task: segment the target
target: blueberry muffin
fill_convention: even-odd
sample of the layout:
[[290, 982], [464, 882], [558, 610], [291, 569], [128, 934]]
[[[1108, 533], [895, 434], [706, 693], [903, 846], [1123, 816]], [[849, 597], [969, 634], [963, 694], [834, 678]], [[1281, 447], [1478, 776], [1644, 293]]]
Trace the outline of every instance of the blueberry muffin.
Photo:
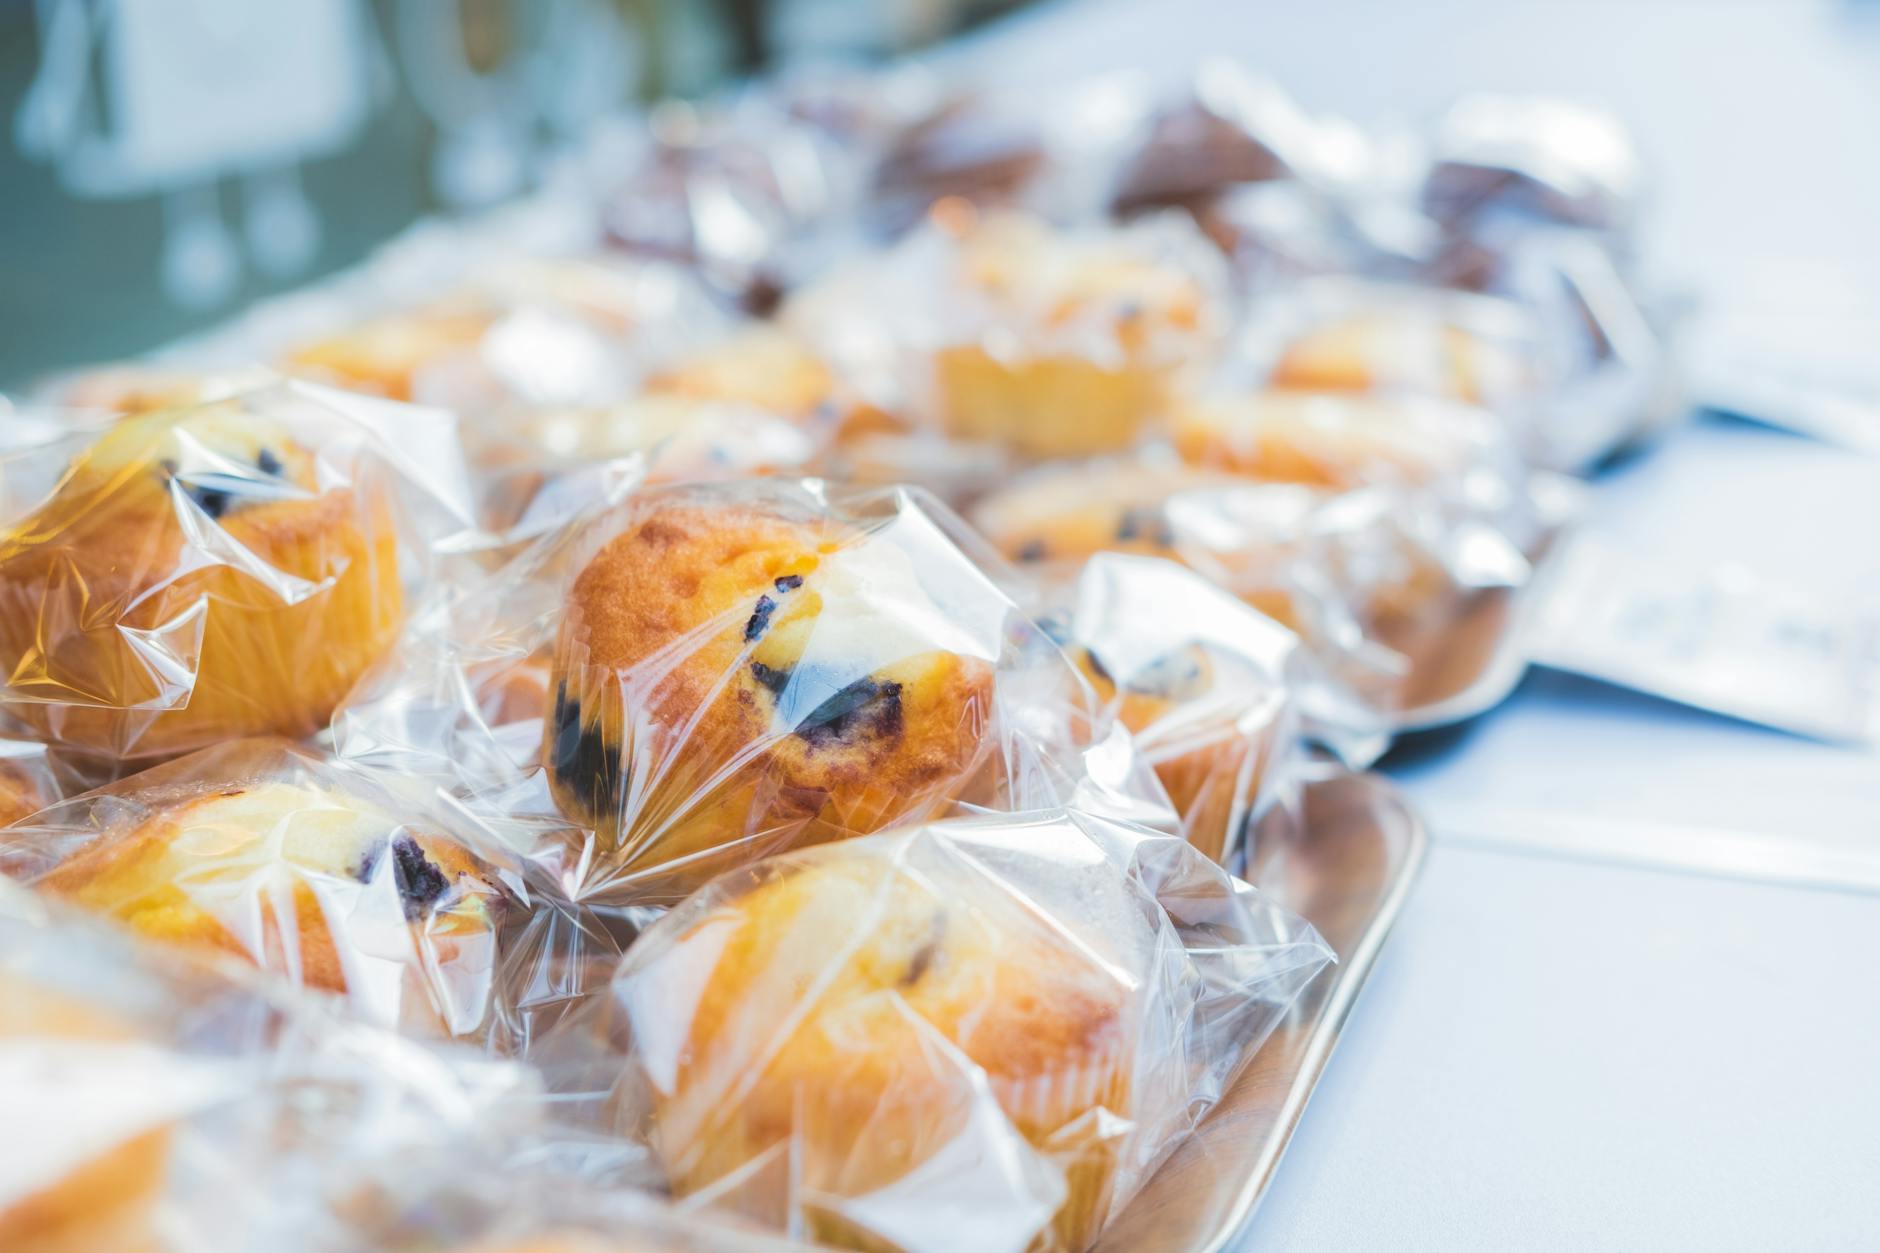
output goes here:
[[116, 920], [149, 939], [232, 955], [305, 987], [351, 996], [373, 1009], [399, 1010], [406, 998], [421, 1008], [417, 1021], [458, 1018], [462, 1009], [480, 1019], [481, 998], [473, 995], [468, 1008], [448, 1003], [466, 977], [486, 977], [504, 895], [485, 866], [451, 838], [408, 825], [356, 793], [312, 782], [264, 781], [164, 785], [120, 792], [109, 814], [133, 816], [107, 828], [35, 880], [34, 887]]
[[[126, 1136], [106, 1141], [96, 1152], [57, 1172], [42, 1185], [21, 1195], [0, 1196], [0, 1247], [16, 1253], [81, 1253], [85, 1250], [143, 1250], [157, 1247], [149, 1218], [169, 1165], [171, 1130], [167, 1125], [138, 1124]], [[133, 1027], [40, 983], [0, 968], [0, 1051], [12, 1047], [76, 1050], [138, 1046]]]
[[0, 662], [9, 677], [0, 705], [36, 738], [120, 760], [155, 759], [248, 733], [310, 734], [324, 726], [340, 697], [393, 640], [401, 621], [403, 600], [389, 491], [362, 464], [350, 480], [279, 420], [238, 401], [124, 419], [75, 459], [47, 500], [0, 534]]
[[1482, 410], [1430, 397], [1360, 395], [1295, 391], [1270, 391], [1238, 396], [1219, 396], [1184, 407], [1173, 425], [1173, 439], [1180, 456], [1195, 465], [1269, 481], [1294, 482], [1338, 491], [1380, 482], [1417, 487], [1457, 476], [1493, 458], [1501, 444], [1498, 423]]
[[1298, 719], [1292, 688], [1299, 638], [1190, 570], [1169, 561], [1103, 553], [1086, 564], [1073, 581], [1046, 587], [1040, 624], [1082, 673], [1107, 717], [1129, 729], [1139, 753], [1155, 770], [1180, 816], [1184, 836], [1219, 865], [1236, 863], [1249, 822], [1264, 815], [1280, 796], [1288, 772], [1283, 767], [1297, 746]]
[[[771, 863], [693, 901], [641, 937], [624, 961], [613, 988], [635, 1034], [652, 1094], [653, 1143], [679, 1195], [715, 1189], [788, 1156], [799, 1195], [852, 1199], [907, 1185], [936, 1154], [955, 1154], [989, 1096], [1015, 1131], [1064, 1170], [1067, 1188], [1042, 1246], [1082, 1249], [1108, 1211], [1117, 1140], [1130, 1124], [1141, 987], [1112, 956], [1129, 948], [1135, 936], [1083, 934], [957, 852], [921, 831], [841, 844]], [[807, 1236], [819, 1243], [872, 1249], [880, 1237], [851, 1223], [838, 1203], [804, 1205]], [[1122, 933], [1150, 924], [1127, 915], [1110, 924]]]
[[861, 526], [748, 491], [709, 493], [659, 492], [634, 503], [623, 529], [601, 547], [573, 582], [555, 647], [553, 704], [542, 747], [552, 789], [564, 813], [594, 830], [611, 876], [644, 892], [689, 889], [717, 870], [775, 849], [865, 832], [928, 813], [951, 797], [982, 756], [996, 656], [973, 655], [974, 642], [947, 625], [907, 552]]
[[1200, 239], [1161, 240], [1175, 224], [1152, 224], [1154, 231], [1063, 235], [1030, 218], [996, 217], [964, 227], [951, 294], [961, 309], [955, 323], [945, 328], [932, 360], [933, 402], [941, 427], [956, 438], [999, 443], [1030, 457], [1086, 455], [1122, 449], [1168, 412], [1187, 379], [1213, 353], [1223, 335], [1212, 267], [1219, 261]]

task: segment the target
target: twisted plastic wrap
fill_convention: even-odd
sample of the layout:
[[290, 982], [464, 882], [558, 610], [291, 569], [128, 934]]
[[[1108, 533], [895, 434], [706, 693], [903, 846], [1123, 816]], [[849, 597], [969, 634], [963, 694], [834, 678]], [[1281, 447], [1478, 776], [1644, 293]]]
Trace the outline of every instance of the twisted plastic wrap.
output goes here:
[[649, 1137], [679, 1193], [816, 1240], [852, 1248], [1082, 1249], [1204, 1111], [1331, 954], [1310, 928], [1221, 871], [1184, 841], [1079, 812], [1048, 811], [949, 821], [782, 855], [723, 876], [652, 926], [625, 956], [604, 1011], [579, 1025], [596, 1048], [625, 1051], [615, 1117]]

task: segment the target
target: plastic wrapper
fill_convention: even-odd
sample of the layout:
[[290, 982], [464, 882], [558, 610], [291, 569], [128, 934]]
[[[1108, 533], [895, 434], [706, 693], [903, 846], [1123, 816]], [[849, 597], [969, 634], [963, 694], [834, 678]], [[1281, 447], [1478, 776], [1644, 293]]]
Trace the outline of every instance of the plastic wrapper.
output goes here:
[[1182, 836], [1214, 861], [1240, 874], [1253, 863], [1252, 844], [1264, 833], [1284, 835], [1300, 823], [1299, 790], [1307, 766], [1307, 734], [1351, 764], [1364, 765], [1382, 746], [1380, 726], [1337, 681], [1313, 664], [1294, 633], [1174, 561], [1101, 552], [1076, 571], [1045, 590], [1039, 620], [1081, 670], [1110, 718], [1129, 729], [1139, 754], [1154, 768], [1181, 819]]
[[550, 410], [527, 415], [519, 433], [551, 453], [582, 458], [647, 453], [654, 478], [711, 478], [805, 467], [845, 430], [861, 421], [866, 402], [820, 355], [786, 329], [754, 323], [674, 356], [646, 373], [638, 395], [604, 408]]
[[134, 940], [0, 880], [0, 1103], [16, 1133], [0, 1156], [0, 1245], [20, 1253], [85, 1249], [146, 1250], [340, 1249], [350, 1207], [414, 1153], [448, 1154], [462, 1170], [499, 1157], [536, 1122], [540, 1088], [524, 1069], [453, 1051], [438, 1051], [350, 1021], [319, 1005], [278, 998], [240, 976]]
[[1261, 374], [1271, 387], [1293, 390], [1437, 397], [1485, 408], [1500, 416], [1518, 434], [1531, 424], [1539, 393], [1552, 380], [1539, 329], [1529, 312], [1511, 301], [1397, 284], [1328, 277], [1301, 282], [1276, 293], [1250, 322], [1236, 367]]
[[1178, 217], [1145, 220], [1127, 227], [1059, 231], [1033, 218], [1007, 214], [982, 217], [957, 201], [940, 207], [931, 223], [888, 254], [831, 279], [836, 291], [808, 294], [784, 315], [855, 379], [899, 378], [900, 395], [873, 397], [880, 407], [960, 441], [1003, 447], [1024, 458], [1085, 454], [1124, 448], [1146, 433], [1206, 368], [1223, 344], [1229, 324], [1224, 268], [1214, 250]]
[[545, 537], [481, 586], [417, 621], [398, 652], [355, 693], [334, 724], [338, 752], [361, 764], [430, 779], [574, 900], [670, 903], [723, 869], [789, 847], [852, 836], [966, 806], [1006, 809], [1071, 802], [1133, 817], [1169, 818], [1168, 803], [1152, 773], [1097, 715], [1089, 691], [1057, 648], [963, 548], [981, 544], [943, 510], [907, 492], [835, 492], [818, 483], [779, 480], [647, 489]]
[[786, 854], [725, 875], [653, 925], [626, 954], [603, 1010], [578, 1024], [587, 1041], [625, 1063], [612, 1100], [616, 1124], [649, 1137], [677, 1193], [823, 1243], [860, 1248], [1082, 1249], [1204, 1112], [1332, 954], [1311, 928], [1217, 868], [1183, 841], [1087, 814], [1051, 811], [954, 820]]
[[1503, 418], [1530, 462], [1554, 469], [1582, 469], [1661, 421], [1678, 396], [1664, 340], [1601, 248], [1579, 233], [1530, 236], [1509, 254], [1507, 278], [1499, 296], [1321, 276], [1276, 292], [1249, 328], [1243, 349], [1249, 359], [1265, 360], [1271, 385], [1292, 389], [1435, 396], [1483, 407]]
[[1022, 565], [1044, 570], [1074, 568], [1101, 551], [1169, 558], [1194, 569], [1300, 635], [1339, 681], [1380, 710], [1398, 707], [1411, 642], [1442, 627], [1462, 596], [1475, 588], [1517, 586], [1528, 576], [1528, 562], [1501, 529], [1434, 495], [1380, 482], [1341, 492], [1301, 483], [1260, 482], [1147, 454], [1126, 458], [1044, 467], [978, 502], [972, 519], [1002, 552]]
[[461, 1035], [480, 1032], [491, 1015], [498, 942], [508, 912], [522, 907], [500, 876], [452, 835], [446, 821], [380, 782], [283, 741], [261, 738], [218, 745], [52, 806], [0, 831], [0, 872], [79, 907], [113, 918], [148, 939], [238, 957], [299, 987], [345, 996], [364, 1017], [387, 1024]]
[[467, 476], [449, 416], [296, 383], [81, 429], [0, 457], [8, 521], [0, 539], [0, 658], [8, 677], [0, 708], [13, 732], [119, 768], [249, 733], [307, 735], [323, 727], [343, 694], [398, 635], [406, 587], [473, 524]]
[[1184, 208], [1205, 222], [1215, 200], [1230, 188], [1294, 177], [1296, 167], [1311, 167], [1318, 130], [1313, 122], [1278, 87], [1252, 76], [1234, 62], [1215, 60], [1199, 65], [1181, 94], [1158, 107], [1139, 149], [1129, 156], [1119, 172], [1111, 208], [1122, 217], [1160, 208]]
[[1554, 349], [1558, 377], [1545, 414], [1546, 439], [1537, 458], [1549, 466], [1579, 470], [1668, 422], [1683, 410], [1683, 381], [1673, 362], [1674, 324], [1641, 287], [1633, 260], [1633, 226], [1640, 198], [1640, 163], [1628, 136], [1614, 119], [1585, 107], [1545, 98], [1478, 95], [1457, 101], [1438, 125], [1421, 193], [1423, 206], [1441, 227], [1442, 243], [1424, 272], [1437, 282], [1507, 295], [1530, 307]]
[[870, 150], [828, 129], [826, 115], [806, 114], [763, 92], [701, 105], [671, 100], [657, 107], [643, 125], [607, 134], [593, 163], [608, 167], [619, 189], [605, 198], [600, 215], [608, 243], [628, 253], [678, 263], [693, 270], [730, 305], [758, 315], [767, 314], [803, 270], [828, 250], [825, 233], [845, 235], [866, 181]]
[[1422, 188], [1422, 206], [1456, 240], [1472, 240], [1491, 252], [1498, 238], [1543, 224], [1577, 227], [1603, 234], [1619, 252], [1626, 248], [1639, 194], [1639, 161], [1628, 136], [1617, 120], [1592, 109], [1561, 100], [1481, 94], [1458, 100], [1439, 122], [1432, 143], [1431, 163]]

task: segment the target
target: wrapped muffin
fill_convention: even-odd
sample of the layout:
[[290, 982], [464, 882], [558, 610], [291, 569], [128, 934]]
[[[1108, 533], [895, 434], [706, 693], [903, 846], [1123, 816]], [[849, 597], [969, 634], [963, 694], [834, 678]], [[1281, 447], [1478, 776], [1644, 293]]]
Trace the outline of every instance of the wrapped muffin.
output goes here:
[[444, 293], [398, 307], [369, 311], [354, 323], [306, 339], [286, 350], [282, 365], [289, 372], [396, 399], [445, 404], [474, 416], [507, 405], [541, 406], [609, 403], [633, 392], [650, 365], [684, 348], [722, 336], [730, 324], [695, 281], [678, 268], [647, 261], [576, 257], [522, 260], [505, 255], [485, 256], [466, 246], [469, 258], [458, 257], [452, 273], [470, 269], [471, 279]]
[[[726, 876], [652, 926], [630, 950], [612, 986], [617, 1037], [630, 1039], [633, 1079], [623, 1117], [644, 1117], [675, 1189], [844, 1247], [918, 1249], [963, 1247], [1083, 1249], [1250, 1056], [1330, 953], [1306, 924], [1274, 908], [1177, 841], [1085, 815], [1060, 811], [942, 823], [790, 854]], [[971, 1208], [936, 1209], [937, 1197], [972, 1195]]]
[[962, 231], [945, 285], [933, 298], [956, 301], [956, 312], [936, 326], [931, 367], [932, 407], [941, 427], [957, 438], [997, 443], [1036, 457], [1100, 453], [1126, 447], [1166, 413], [1221, 344], [1226, 329], [1218, 262], [1204, 242], [1169, 219], [1111, 231], [1057, 232], [1034, 220], [1009, 216], [968, 223]]
[[[9, 677], [0, 704], [8, 720], [29, 736], [111, 761], [148, 761], [241, 735], [273, 732], [298, 737], [322, 728], [340, 697], [395, 637], [403, 613], [403, 560], [422, 555], [423, 539], [406, 500], [453, 488], [454, 443], [430, 445], [415, 423], [398, 435], [419, 453], [409, 461], [380, 441], [380, 423], [400, 416], [359, 413], [291, 385], [199, 406], [129, 418], [102, 428], [68, 464], [46, 497], [0, 531], [0, 658]], [[26, 453], [6, 470], [28, 472], [57, 448]]]
[[1198, 66], [1182, 93], [1155, 111], [1139, 149], [1128, 158], [1119, 175], [1111, 210], [1124, 217], [1159, 208], [1183, 208], [1203, 218], [1214, 199], [1230, 188], [1292, 177], [1292, 165], [1312, 139], [1312, 124], [1293, 101], [1273, 85], [1252, 76], [1236, 63], [1217, 59]]
[[[43, 1159], [24, 1172], [17, 1166], [0, 1179], [0, 1246], [27, 1251], [92, 1248], [146, 1248], [152, 1213], [170, 1157], [172, 1117], [192, 1099], [171, 1091], [140, 1107], [120, 1100], [116, 1109], [82, 1111], [96, 1127], [91, 1146], [79, 1135], [38, 1145]], [[126, 1074], [147, 1080], [176, 1077], [139, 1072], [133, 1022], [76, 998], [49, 982], [26, 978], [0, 966], [0, 1052], [11, 1055], [36, 1051], [93, 1055], [94, 1063], [125, 1066]], [[34, 1110], [23, 1090], [15, 1090], [7, 1104], [10, 1115], [25, 1119]], [[0, 1091], [17, 1085], [0, 1083]]]
[[373, 781], [280, 741], [252, 739], [212, 748], [54, 806], [0, 834], [0, 869], [52, 896], [119, 921], [145, 939], [238, 958], [301, 987], [344, 996], [373, 1019], [462, 1034], [481, 1028], [490, 1010], [497, 933], [509, 896], [496, 874], [455, 838]]
[[1249, 394], [1216, 394], [1184, 407], [1173, 423], [1172, 438], [1177, 451], [1188, 463], [1256, 479], [1344, 490], [1375, 484], [1464, 490], [1464, 479], [1478, 473], [1502, 479], [1511, 495], [1522, 472], [1504, 426], [1490, 414], [1469, 406], [1424, 396], [1378, 396], [1306, 391], [1262, 391]]
[[957, 792], [987, 752], [992, 693], [1008, 602], [928, 524], [912, 513], [869, 520], [847, 516], [787, 487], [653, 491], [628, 503], [616, 529], [573, 579], [563, 611], [553, 660], [553, 707], [544, 730], [543, 758], [556, 800], [566, 814], [596, 831], [601, 851], [623, 875], [694, 885], [726, 865], [780, 847], [860, 833], [931, 812]]
[[1105, 550], [1163, 557], [1185, 564], [1299, 634], [1334, 676], [1377, 709], [1397, 708], [1409, 663], [1403, 649], [1447, 621], [1463, 597], [1480, 588], [1518, 585], [1528, 575], [1527, 559], [1497, 524], [1428, 494], [1381, 484], [1340, 492], [1298, 483], [1260, 482], [1145, 456], [1042, 468], [1020, 478], [976, 505], [972, 519], [1002, 552], [1018, 562], [1046, 570], [1074, 566]]
[[1274, 292], [1250, 326], [1243, 351], [1267, 387], [1281, 390], [1433, 398], [1477, 407], [1497, 415], [1518, 442], [1529, 437], [1537, 398], [1550, 377], [1545, 344], [1530, 310], [1504, 299], [1386, 282], [1319, 276]]
[[994, 580], [1005, 565], [957, 520], [910, 492], [833, 491], [813, 480], [654, 487], [612, 504], [604, 497], [414, 622], [397, 649], [335, 717], [334, 740], [343, 758], [420, 780], [455, 798], [504, 844], [584, 903], [656, 903], [682, 896], [713, 872], [783, 848], [840, 838], [968, 805], [1004, 811], [1072, 802], [1150, 822], [1176, 821], [1151, 769], [1111, 729], [1072, 666]]
[[1158, 421], [1206, 368], [1228, 332], [1223, 261], [1192, 226], [1174, 217], [1148, 220], [1126, 227], [1061, 230], [1020, 214], [981, 215], [961, 202], [942, 202], [928, 224], [887, 254], [838, 272], [794, 301], [784, 314], [788, 323], [838, 363], [877, 407], [960, 440], [988, 443], [1027, 458], [1087, 454], [1126, 447]]
[[649, 393], [614, 405], [589, 409], [553, 410], [529, 416], [520, 431], [536, 453], [545, 452], [569, 464], [643, 454], [647, 479], [655, 481], [693, 481], [772, 474], [801, 469], [816, 456], [817, 441], [802, 425], [775, 414], [740, 403], [701, 399], [685, 395]]
[[1198, 576], [1170, 562], [1104, 552], [1087, 562], [1074, 582], [1050, 597], [1060, 608], [1043, 620], [1091, 685], [1107, 713], [1128, 728], [1140, 753], [1153, 766], [1181, 818], [1183, 837], [1217, 863], [1232, 868], [1244, 865], [1255, 829], [1268, 816], [1283, 816], [1295, 799], [1302, 722], [1296, 687], [1303, 686], [1295, 657], [1299, 642], [1292, 633]]

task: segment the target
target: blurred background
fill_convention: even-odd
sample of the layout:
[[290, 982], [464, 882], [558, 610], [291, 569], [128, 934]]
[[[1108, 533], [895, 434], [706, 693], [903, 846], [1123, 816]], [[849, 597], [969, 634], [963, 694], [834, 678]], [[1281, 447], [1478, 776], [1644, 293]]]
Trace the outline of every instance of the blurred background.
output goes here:
[[107, 0], [0, 0], [0, 274], [0, 391], [51, 369], [133, 353], [218, 320], [243, 303], [354, 262], [419, 216], [492, 204], [528, 191], [595, 119], [664, 95], [699, 96], [738, 76], [799, 62], [870, 61], [919, 49], [1017, 7], [1014, 0]]
[[595, 119], [668, 95], [703, 95], [744, 74], [927, 52], [983, 77], [1050, 85], [1109, 70], [1173, 76], [1207, 55], [1226, 54], [1271, 77], [1309, 108], [1341, 111], [1363, 122], [1425, 120], [1463, 89], [1554, 92], [1610, 110], [1633, 130], [1649, 173], [1641, 252], [1695, 312], [1686, 346], [1699, 398], [1757, 391], [1771, 374], [1872, 402], [1880, 382], [1864, 348], [1880, 330], [1880, 252], [1868, 240], [1880, 203], [1872, 140], [1880, 128], [1880, 5], [1853, 0], [1460, 0], [1413, 6], [1370, 0], [1330, 4], [975, 0], [300, 0], [0, 0], [0, 389], [14, 389], [52, 369], [134, 353], [223, 318], [246, 302], [349, 264], [423, 214], [461, 211], [513, 198], [540, 182]]

